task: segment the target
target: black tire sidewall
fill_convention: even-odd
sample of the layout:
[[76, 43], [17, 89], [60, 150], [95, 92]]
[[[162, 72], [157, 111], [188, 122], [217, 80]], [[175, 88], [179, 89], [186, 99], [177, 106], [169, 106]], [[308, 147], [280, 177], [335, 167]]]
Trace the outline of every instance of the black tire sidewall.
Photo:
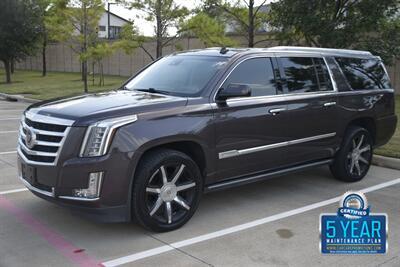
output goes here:
[[[333, 164], [331, 166], [331, 170], [333, 174], [337, 179], [348, 182], [355, 182], [359, 181], [364, 178], [366, 174], [367, 174], [371, 164], [373, 152], [373, 144], [371, 136], [369, 132], [365, 129], [361, 127], [355, 126], [351, 126], [346, 133], [344, 140], [340, 149], [335, 157]], [[368, 142], [371, 147], [370, 155], [366, 160], [370, 163], [366, 167], [364, 171], [359, 175], [351, 174], [349, 169], [347, 165], [347, 158], [348, 154], [352, 149], [353, 145], [352, 142], [355, 137], [362, 134], [366, 137], [364, 142]]]
[[[159, 150], [150, 154], [144, 158], [142, 164], [140, 164], [138, 171], [135, 176], [132, 201], [133, 214], [138, 222], [144, 227], [153, 231], [164, 232], [177, 229], [184, 225], [193, 215], [197, 208], [201, 197], [203, 185], [203, 180], [197, 165], [192, 159], [185, 154], [181, 152], [173, 150]], [[158, 222], [150, 216], [146, 202], [146, 193], [145, 191], [149, 180], [152, 174], [161, 166], [170, 164], [173, 163], [180, 163], [185, 164], [187, 173], [188, 171], [196, 183], [195, 194], [189, 211], [181, 220], [168, 224], [162, 224]]]

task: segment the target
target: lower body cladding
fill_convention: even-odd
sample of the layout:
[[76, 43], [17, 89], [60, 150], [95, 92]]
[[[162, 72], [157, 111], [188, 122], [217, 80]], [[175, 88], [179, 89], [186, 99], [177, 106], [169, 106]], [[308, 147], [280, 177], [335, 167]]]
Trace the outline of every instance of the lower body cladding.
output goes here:
[[26, 187], [37, 196], [51, 202], [71, 209], [73, 213], [77, 213], [81, 216], [90, 219], [101, 222], [124, 222], [131, 221], [130, 194], [131, 196], [131, 178], [133, 174], [132, 161], [128, 154], [118, 153], [96, 158], [79, 158], [68, 160], [55, 166], [44, 166], [28, 163], [24, 158], [19, 155], [18, 160], [19, 177]]

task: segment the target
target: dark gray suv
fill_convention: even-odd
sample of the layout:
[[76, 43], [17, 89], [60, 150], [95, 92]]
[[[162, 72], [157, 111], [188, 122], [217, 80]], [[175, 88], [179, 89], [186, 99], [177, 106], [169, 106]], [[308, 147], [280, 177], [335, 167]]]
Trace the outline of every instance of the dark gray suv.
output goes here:
[[24, 184], [36, 195], [50, 201], [69, 207], [102, 221], [134, 221], [154, 231], [168, 231], [178, 228], [188, 221], [198, 206], [202, 193], [258, 181], [271, 177], [327, 164], [336, 178], [348, 182], [360, 181], [366, 174], [370, 166], [373, 149], [386, 143], [395, 131], [397, 120], [394, 110], [394, 92], [380, 58], [362, 51], [291, 47], [276, 47], [265, 49], [206, 49], [176, 53], [154, 62], [137, 73], [117, 91], [42, 102], [29, 107], [22, 118], [18, 148], [19, 176]]

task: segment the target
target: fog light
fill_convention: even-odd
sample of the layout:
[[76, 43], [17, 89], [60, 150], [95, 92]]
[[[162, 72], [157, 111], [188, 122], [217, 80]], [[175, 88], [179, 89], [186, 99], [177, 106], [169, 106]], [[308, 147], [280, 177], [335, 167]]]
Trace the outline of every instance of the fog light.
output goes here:
[[74, 189], [72, 194], [76, 197], [84, 198], [89, 199], [94, 199], [99, 197], [100, 195], [100, 190], [103, 177], [103, 172], [98, 172], [94, 173], [90, 173], [89, 176], [89, 183], [88, 188], [84, 189]]

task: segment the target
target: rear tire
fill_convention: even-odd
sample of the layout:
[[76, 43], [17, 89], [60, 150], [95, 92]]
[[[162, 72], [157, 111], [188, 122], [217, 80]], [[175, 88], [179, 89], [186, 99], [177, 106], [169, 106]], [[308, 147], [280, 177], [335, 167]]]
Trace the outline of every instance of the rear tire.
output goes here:
[[336, 179], [347, 182], [357, 182], [364, 178], [370, 168], [373, 152], [373, 142], [370, 133], [364, 128], [357, 126], [350, 126], [346, 133], [341, 147], [336, 155], [333, 163], [330, 167], [331, 172]]
[[197, 165], [190, 157], [183, 153], [178, 151], [166, 149], [161, 149], [149, 153], [143, 159], [137, 170], [135, 177], [133, 190], [132, 209], [133, 214], [137, 222], [144, 227], [153, 231], [160, 232], [172, 231], [181, 227], [192, 217], [198, 206], [202, 192], [203, 184], [203, 180]]

